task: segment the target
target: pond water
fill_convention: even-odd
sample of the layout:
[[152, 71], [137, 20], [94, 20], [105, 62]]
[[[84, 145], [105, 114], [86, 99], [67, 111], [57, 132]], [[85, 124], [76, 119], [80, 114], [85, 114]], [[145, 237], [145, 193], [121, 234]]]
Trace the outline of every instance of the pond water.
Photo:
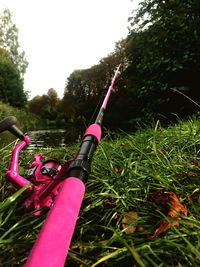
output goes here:
[[69, 144], [72, 144], [76, 142], [80, 136], [80, 132], [79, 132], [73, 127], [67, 129], [59, 129], [43, 130], [31, 131], [26, 134], [31, 138], [31, 140], [29, 144], [28, 143], [27, 149], [31, 150], [40, 148], [57, 147], [64, 147]]
[[57, 129], [55, 130], [41, 130], [28, 132], [28, 134], [27, 134], [31, 139], [30, 143], [28, 144], [27, 149], [31, 149], [30, 150], [39, 148], [48, 147], [64, 147], [66, 143], [66, 130], [62, 129]]
[[[72, 143], [76, 142], [79, 136], [79, 132], [78, 132], [73, 128], [67, 129], [69, 130], [61, 129], [42, 130], [32, 131], [26, 133], [31, 139], [30, 143], [26, 146], [26, 149], [31, 150], [38, 149], [38, 148], [59, 147], [64, 147], [68, 144], [72, 144]], [[7, 145], [13, 141], [16, 140], [16, 137], [12, 135], [12, 134], [8, 132], [3, 132], [5, 133], [0, 134], [0, 147], [3, 147]]]

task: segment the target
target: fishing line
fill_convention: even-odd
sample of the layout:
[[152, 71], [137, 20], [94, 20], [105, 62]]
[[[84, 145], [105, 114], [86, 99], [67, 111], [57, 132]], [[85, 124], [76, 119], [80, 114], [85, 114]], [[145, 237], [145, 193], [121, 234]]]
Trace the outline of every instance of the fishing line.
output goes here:
[[99, 108], [102, 101], [103, 97], [105, 97], [106, 93], [106, 89], [103, 94], [103, 91], [98, 102], [92, 115], [89, 121], [87, 128], [88, 128], [88, 127], [91, 123], [93, 121], [94, 117], [97, 112], [97, 111]]
[[101, 103], [103, 98], [105, 98], [106, 95], [108, 90], [109, 90], [110, 86], [110, 81], [111, 83], [113, 78], [110, 77], [107, 82], [107, 84], [103, 90], [102, 88], [102, 92], [97, 105], [96, 106], [94, 111], [92, 115], [88, 124], [88, 126], [90, 125], [93, 120], [94, 117], [97, 111], [97, 109], [99, 109]]

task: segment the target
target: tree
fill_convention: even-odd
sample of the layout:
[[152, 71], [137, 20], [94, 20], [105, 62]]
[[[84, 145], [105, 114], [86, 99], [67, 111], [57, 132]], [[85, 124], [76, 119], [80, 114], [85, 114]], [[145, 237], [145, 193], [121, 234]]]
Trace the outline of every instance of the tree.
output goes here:
[[0, 48], [0, 99], [4, 102], [16, 107], [24, 107], [27, 101], [27, 97], [24, 91], [23, 90], [23, 80], [20, 76], [13, 62], [9, 53], [4, 49]]
[[64, 115], [61, 111], [61, 106], [62, 104], [58, 97], [57, 92], [52, 88], [50, 88], [47, 93], [48, 94], [43, 94], [42, 96], [36, 95], [32, 100], [28, 101], [28, 105], [31, 112], [37, 115], [42, 119], [45, 124], [45, 127], [51, 127], [60, 126], [64, 124]]
[[58, 95], [55, 89], [51, 88], [50, 88], [47, 93], [48, 98], [49, 96], [48, 102], [51, 108], [53, 109], [55, 107], [59, 100]]
[[5, 9], [2, 16], [1, 14], [0, 17], [0, 47], [3, 48], [7, 51], [8, 51], [11, 56], [13, 62], [19, 73], [21, 78], [22, 78], [26, 71], [26, 69], [28, 65], [28, 63], [25, 57], [25, 52], [21, 51], [18, 38], [18, 30], [16, 26], [12, 21], [12, 14], [10, 10], [9, 9]]
[[[170, 112], [175, 112], [183, 116], [194, 112], [194, 108], [187, 103], [187, 105], [182, 97], [174, 95], [170, 88], [175, 87], [184, 88], [188, 88], [188, 94], [196, 99], [200, 96], [198, 88], [200, 80], [200, 30], [199, 26], [200, 20], [200, 4], [199, 0], [187, 0], [183, 1], [175, 0], [166, 1], [154, 0], [148, 0], [140, 2], [140, 8], [135, 15], [130, 19], [132, 27], [129, 36], [129, 49], [128, 54], [130, 62], [127, 72], [127, 89], [131, 94], [133, 99], [139, 102], [139, 106], [141, 111], [141, 115], [148, 115], [153, 116], [160, 113], [168, 116]], [[179, 100], [180, 105], [176, 105]]]
[[77, 112], [77, 100], [75, 96], [71, 93], [68, 92], [64, 94], [64, 96], [62, 100], [62, 105], [63, 103], [62, 108], [64, 113], [66, 117], [66, 118], [74, 120], [76, 116]]
[[36, 95], [38, 96], [35, 96], [32, 100], [28, 101], [28, 105], [31, 112], [37, 115], [42, 118], [44, 118], [45, 111], [45, 107], [49, 106], [48, 105], [48, 101], [49, 97], [46, 95], [41, 95], [43, 96]]
[[[63, 99], [64, 107], [63, 105], [65, 114], [71, 115], [73, 118], [76, 117], [81, 116], [88, 120], [90, 119], [91, 115], [98, 104], [107, 90], [109, 86], [115, 71], [116, 67], [119, 63], [119, 57], [117, 53], [112, 53], [107, 56], [101, 59], [98, 64], [95, 65], [90, 68], [81, 70], [76, 70], [67, 78], [65, 90]], [[116, 87], [112, 90], [116, 93], [117, 91]]]

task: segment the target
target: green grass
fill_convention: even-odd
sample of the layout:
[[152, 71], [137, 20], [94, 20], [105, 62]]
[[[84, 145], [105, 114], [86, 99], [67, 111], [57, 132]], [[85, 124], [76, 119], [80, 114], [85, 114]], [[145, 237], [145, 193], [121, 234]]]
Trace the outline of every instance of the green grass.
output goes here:
[[[166, 266], [200, 266], [200, 199], [199, 195], [200, 175], [200, 169], [191, 164], [192, 161], [200, 162], [200, 121], [193, 119], [177, 123], [177, 125], [164, 128], [158, 122], [153, 128], [140, 129], [134, 134], [121, 133], [113, 138], [108, 134], [101, 142], [93, 158], [91, 175], [86, 185], [86, 192], [68, 256], [66, 266]], [[21, 204], [25, 198], [17, 192], [12, 198], [6, 197], [9, 192], [8, 186], [5, 182], [4, 176], [12, 149], [14, 144], [1, 150], [1, 177], [0, 232], [0, 266], [22, 266], [25, 261], [46, 216], [46, 211], [40, 216], [36, 217], [29, 213], [24, 213]], [[164, 189], [176, 193], [180, 201], [188, 211], [188, 216], [181, 215], [180, 227], [172, 227], [168, 231], [153, 239], [148, 238], [156, 229], [167, 214], [163, 208], [155, 206], [147, 197], [158, 189]], [[130, 211], [137, 212], [139, 218], [133, 223], [137, 224], [136, 231], [131, 234], [126, 234], [121, 222], [124, 215]], [[29, 161], [33, 158], [27, 151], [23, 151], [20, 157], [20, 174], [25, 175]], [[66, 160], [66, 154], [59, 153], [62, 161]], [[66, 149], [72, 153], [76, 151], [77, 146], [70, 149]], [[120, 172], [115, 172], [115, 167], [121, 168]], [[114, 204], [106, 204], [105, 200], [108, 200]]]

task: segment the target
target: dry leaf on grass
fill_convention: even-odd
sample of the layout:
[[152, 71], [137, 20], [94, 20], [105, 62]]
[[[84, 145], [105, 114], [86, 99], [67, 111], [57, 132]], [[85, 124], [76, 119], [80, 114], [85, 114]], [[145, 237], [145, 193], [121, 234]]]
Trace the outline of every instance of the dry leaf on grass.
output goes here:
[[192, 192], [191, 197], [193, 199], [198, 199], [200, 195], [200, 191], [197, 191], [193, 193]]
[[103, 202], [105, 205], [111, 206], [115, 206], [118, 204], [113, 201], [115, 200], [104, 199]]
[[126, 234], [130, 234], [135, 232], [137, 223], [136, 222], [138, 218], [138, 214], [135, 212], [131, 211], [127, 213], [126, 213], [123, 218], [122, 221], [122, 227], [123, 229], [128, 228], [125, 231]]
[[[167, 218], [171, 219], [172, 218], [179, 220], [181, 220], [181, 218], [179, 214], [183, 214], [183, 215], [187, 216], [187, 211], [185, 207], [181, 204], [176, 194], [172, 192], [161, 189], [163, 190], [158, 190], [149, 196], [149, 199], [155, 204], [164, 206], [168, 211]], [[173, 225], [174, 226], [179, 226], [179, 222], [177, 221], [169, 222], [168, 220], [164, 219], [161, 224], [156, 230], [153, 235], [149, 236], [149, 238], [154, 238], [166, 231]]]
[[200, 168], [200, 163], [194, 160], [193, 159], [190, 163], [190, 164], [195, 166], [196, 168]]
[[122, 171], [122, 169], [117, 166], [114, 167], [116, 173], [121, 173]]
[[194, 177], [197, 175], [194, 173], [188, 172], [185, 172], [177, 174], [177, 177], [182, 178], [187, 178]]

